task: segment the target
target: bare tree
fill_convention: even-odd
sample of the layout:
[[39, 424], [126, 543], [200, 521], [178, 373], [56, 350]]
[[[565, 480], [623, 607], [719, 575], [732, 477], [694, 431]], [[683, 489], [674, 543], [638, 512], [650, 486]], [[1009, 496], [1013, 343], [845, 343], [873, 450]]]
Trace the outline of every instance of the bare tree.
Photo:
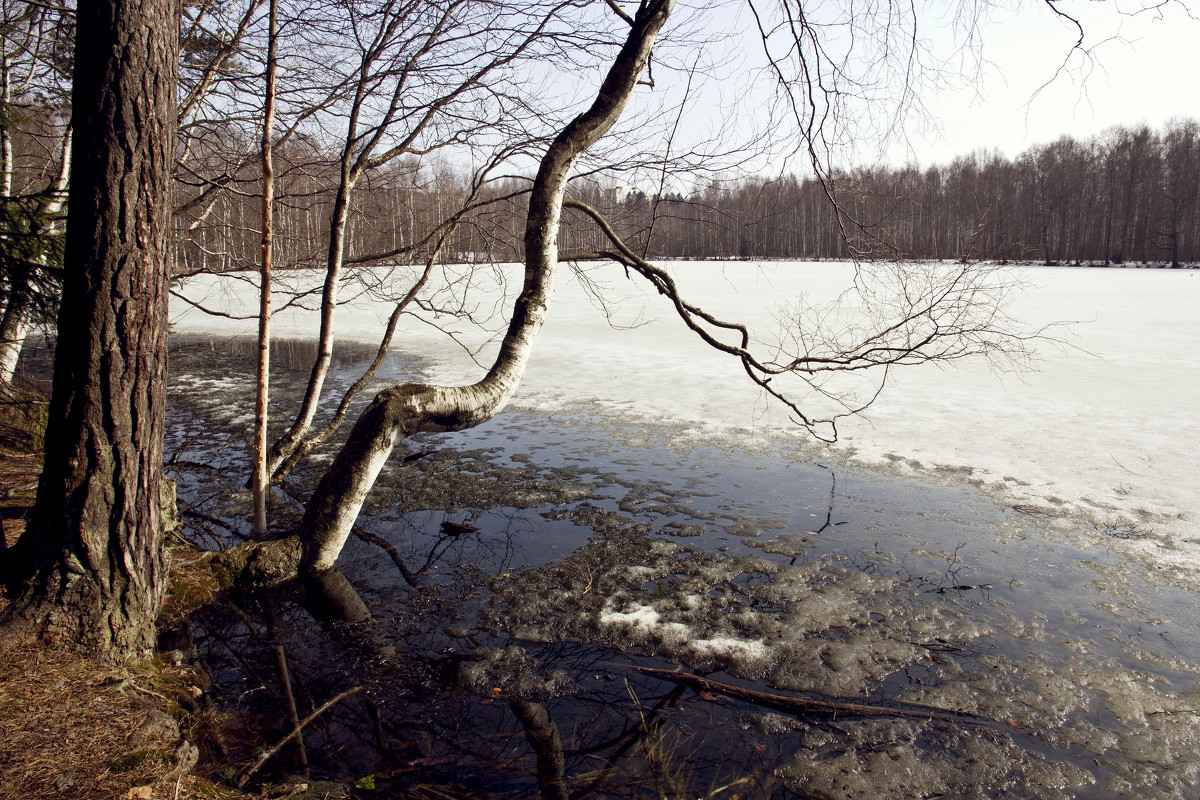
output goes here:
[[31, 325], [52, 320], [58, 296], [58, 269], [61, 263], [61, 215], [65, 203], [71, 140], [67, 94], [69, 90], [69, 53], [74, 30], [74, 16], [68, 9], [6, 0], [0, 7], [0, 206], [0, 250], [4, 261], [0, 274], [0, 385], [10, 384], [25, 337]]
[[[597, 208], [567, 195], [571, 172], [587, 151], [617, 121], [649, 61], [653, 43], [674, 5], [666, 0], [644, 0], [633, 17], [622, 17], [631, 28], [591, 107], [564, 127], [547, 149], [531, 188], [524, 236], [525, 282], [514, 304], [498, 353], [482, 380], [466, 387], [407, 383], [380, 392], [361, 415], [308, 502], [297, 533], [285, 539], [252, 545], [225, 556], [229, 565], [266, 577], [288, 576], [298, 569], [315, 572], [332, 568], [383, 465], [399, 440], [414, 433], [462, 430], [480, 424], [500, 412], [518, 386], [534, 340], [544, 320], [558, 261], [608, 260], [652, 283], [687, 327], [706, 344], [737, 359], [751, 380], [790, 410], [796, 421], [820, 438], [834, 440], [839, 418], [860, 412], [875, 399], [892, 367], [978, 356], [1021, 359], [1030, 337], [1017, 331], [1002, 310], [1010, 287], [993, 273], [961, 264], [948, 269], [887, 265], [879, 269], [861, 268], [848, 302], [866, 310], [853, 321], [839, 309], [794, 308], [774, 343], [762, 343], [744, 323], [720, 319], [685, 298], [668, 272], [634, 250]], [[584, 222], [593, 226], [600, 248], [559, 252], [559, 230], [566, 230], [563, 208], [578, 213], [570, 229], [574, 239], [588, 238]], [[814, 413], [808, 405], [816, 395], [828, 409]], [[650, 213], [663, 213], [672, 203], [658, 202]], [[840, 380], [847, 377], [857, 385], [847, 390]], [[850, 214], [839, 208], [837, 217], [845, 223]]]
[[298, 533], [292, 537], [231, 555], [240, 566], [249, 558], [252, 569], [266, 569], [287, 575], [299, 568], [315, 572], [330, 569], [337, 559], [371, 487], [398, 440], [417, 432], [462, 430], [485, 422], [503, 409], [521, 381], [535, 338], [544, 323], [558, 265], [558, 233], [564, 198], [571, 171], [585, 151], [612, 127], [626, 106], [649, 59], [653, 44], [674, 5], [673, 0], [644, 0], [634, 17], [627, 18], [630, 29], [591, 106], [568, 123], [548, 147], [531, 188], [525, 235], [526, 266], [523, 287], [515, 303], [508, 328], [492, 366], [482, 380], [470, 386], [439, 386], [415, 383], [401, 385], [382, 391], [361, 415], [307, 505]]
[[1164, 219], [1159, 227], [1172, 267], [1180, 267], [1185, 254], [1196, 259], [1200, 243], [1200, 125], [1194, 120], [1173, 122], [1162, 137], [1164, 152]]
[[[346, 0], [344, 9], [353, 31], [353, 47], [340, 56], [349, 69], [338, 77], [336, 110], [343, 119], [343, 138], [336, 164], [337, 179], [330, 212], [318, 349], [304, 397], [290, 427], [272, 445], [268, 467], [273, 473], [300, 445], [314, 419], [332, 354], [334, 309], [345, 263], [352, 194], [365, 174], [407, 155], [426, 156], [500, 126], [517, 99], [500, 91], [499, 74], [516, 61], [529, 57], [546, 35], [546, 29], [568, 3], [554, 3], [517, 12], [501, 3], [468, 3], [463, 0], [441, 3]], [[447, 135], [438, 131], [449, 119], [454, 123]], [[317, 52], [327, 51], [329, 44], [312, 43]], [[411, 243], [390, 255], [413, 250]]]
[[276, 83], [276, 51], [278, 36], [277, 0], [269, 0], [268, 25], [268, 48], [265, 74], [263, 126], [261, 144], [262, 178], [262, 218], [258, 352], [256, 379], [255, 421], [252, 478], [251, 483], [254, 511], [253, 532], [258, 537], [265, 536], [268, 528], [267, 507], [269, 472], [267, 461], [270, 346], [271, 286], [274, 188], [273, 147], [272, 138], [274, 126]]

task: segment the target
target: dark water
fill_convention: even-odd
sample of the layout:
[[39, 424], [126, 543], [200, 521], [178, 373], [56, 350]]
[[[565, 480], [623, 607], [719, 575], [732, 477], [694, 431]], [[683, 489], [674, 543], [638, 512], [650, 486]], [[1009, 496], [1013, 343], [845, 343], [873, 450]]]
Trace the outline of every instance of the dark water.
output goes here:
[[[341, 691], [362, 687], [305, 728], [304, 755], [289, 745], [256, 778], [270, 780], [298, 771], [359, 786], [361, 796], [784, 797], [1190, 797], [1198, 788], [1197, 597], [1190, 586], [1108, 546], [1124, 532], [1072, 532], [1024, 510], [998, 506], [969, 486], [942, 486], [837, 464], [799, 443], [750, 450], [728, 440], [697, 446], [667, 427], [650, 428], [582, 409], [571, 416], [510, 412], [471, 432], [410, 438], [385, 470], [332, 577], [271, 595], [229, 598], [197, 614], [188, 645], [209, 674], [225, 732], [207, 745], [213, 771], [251, 760], [255, 742], [275, 742], [289, 731], [288, 684], [301, 718]], [[177, 345], [167, 454], [174, 463], [189, 537], [206, 547], [226, 546], [248, 532], [245, 482], [249, 416], [248, 350], [193, 342]], [[639, 673], [634, 667], [678, 667], [759, 691], [904, 708], [904, 701], [972, 715], [918, 720], [881, 715], [797, 716]], [[274, 498], [273, 525], [287, 529], [324, 466], [316, 463], [290, 477]], [[281, 360], [273, 389], [285, 414], [303, 375]], [[368, 353], [346, 350], [331, 383], [346, 386]], [[410, 378], [417, 367], [391, 361], [384, 379]]]

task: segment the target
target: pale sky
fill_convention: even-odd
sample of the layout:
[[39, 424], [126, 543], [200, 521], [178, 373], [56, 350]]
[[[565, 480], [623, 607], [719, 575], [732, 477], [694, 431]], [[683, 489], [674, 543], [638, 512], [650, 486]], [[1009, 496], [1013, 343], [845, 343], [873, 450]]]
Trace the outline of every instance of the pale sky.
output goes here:
[[[1049, 142], [1067, 134], [1082, 141], [1112, 126], [1147, 124], [1156, 129], [1172, 118], [1188, 117], [1200, 120], [1200, 67], [1196, 59], [1196, 42], [1200, 34], [1200, 18], [1190, 18], [1181, 4], [1134, 14], [1118, 14], [1118, 2], [1060, 2], [1062, 11], [1079, 15], [1096, 56], [1086, 80], [1080, 70], [1088, 68], [1077, 55], [1065, 70], [1034, 98], [1039, 88], [1054, 76], [1078, 34], [1039, 2], [1027, 2], [1013, 11], [992, 14], [994, 18], [981, 32], [985, 58], [990, 61], [976, 87], [982, 97], [975, 97], [970, 89], [948, 92], [927, 101], [942, 130], [940, 135], [910, 127], [913, 151], [898, 146], [889, 150], [889, 161], [902, 162], [912, 157], [922, 166], [945, 162], [979, 148], [997, 148], [1012, 158], [1033, 144]], [[938, 22], [932, 19], [924, 32], [931, 37], [937, 35]]]
[[[657, 85], [640, 87], [621, 124], [625, 130], [610, 135], [618, 165], [627, 150], [646, 149], [629, 160], [649, 166], [612, 171], [613, 181], [654, 193], [659, 185], [658, 157], [669, 149], [674, 158], [690, 149], [706, 154], [696, 175], [683, 168], [668, 188], [686, 192], [709, 176], [811, 174], [810, 160], [763, 53], [763, 43], [749, 4], [759, 9], [770, 31], [769, 14], [801, 5], [835, 55], [843, 55], [848, 20], [856, 15], [900, 18], [902, 23], [889, 29], [892, 59], [906, 59], [909, 14], [917, 14], [919, 39], [946, 65], [946, 89], [921, 88], [918, 94], [929, 115], [911, 114], [901, 136], [895, 134], [888, 99], [903, 94], [890, 80], [874, 81], [869, 21], [853, 49], [873, 91], [885, 100], [881, 106], [855, 105], [845, 116], [851, 129], [834, 132], [835, 142], [821, 156], [823, 165], [838, 167], [915, 164], [924, 168], [981, 150], [998, 150], [1010, 160], [1036, 144], [1052, 143], [1066, 134], [1082, 143], [1112, 127], [1147, 125], [1160, 132], [1170, 119], [1200, 119], [1200, 65], [1195, 52], [1200, 37], [1200, 4], [1194, 14], [1183, 4], [1200, 0], [1055, 0], [1060, 12], [1077, 18], [1085, 29], [1084, 51], [1072, 51], [1080, 34], [1073, 24], [1054, 13], [1045, 0], [929, 0], [913, 5], [876, 0], [682, 0], [655, 55]], [[533, 68], [543, 98], [560, 103], [564, 114], [590, 103], [607, 63], [600, 57], [592, 70], [546, 75]], [[954, 56], [963, 31], [955, 29], [955, 12], [982, 9], [974, 45]], [[772, 54], [788, 61], [786, 33]], [[519, 169], [533, 172], [533, 157], [515, 160]], [[753, 156], [746, 155], [775, 134], [779, 137]], [[623, 26], [608, 20], [618, 34]], [[885, 130], [893, 137], [881, 144]], [[630, 9], [635, 0], [621, 0]]]
[[[1083, 142], [1113, 127], [1147, 125], [1159, 132], [1170, 119], [1200, 119], [1200, 68], [1194, 43], [1200, 40], [1200, 6], [1194, 15], [1180, 0], [1163, 0], [1163, 7], [1144, 7], [1159, 0], [1057, 0], [1056, 7], [1084, 25], [1084, 50], [1073, 50], [1080, 31], [1041, 0], [929, 0], [911, 8], [877, 0], [801, 0], [808, 21], [816, 26], [835, 59], [846, 52], [850, 19], [864, 18], [851, 49], [859, 72], [882, 103], [856, 102], [836, 119], [850, 121], [850, 127], [837, 131], [822, 161], [843, 168], [915, 163], [922, 169], [982, 150], [997, 150], [1010, 159], [1036, 144], [1048, 144], [1066, 135]], [[793, 122], [780, 117], [778, 86], [762, 52], [762, 41], [747, 0], [694, 0], [683, 2], [678, 27], [701, 36], [725, 29], [729, 35], [708, 49], [717, 67], [695, 60], [711, 81], [692, 97], [684, 119], [682, 138], [762, 141], [761, 133], [781, 133], [781, 139], [760, 163], [742, 164], [752, 172], [807, 174], [810, 169], [805, 150], [787, 129]], [[901, 23], [890, 29], [889, 57], [902, 65], [908, 53], [905, 43], [909, 13], [917, 13], [917, 36], [931, 55], [926, 61], [943, 65], [943, 90], [921, 84], [917, 94], [929, 115], [911, 114], [901, 132], [895, 131], [892, 100], [900, 95], [905, 72], [871, 73], [879, 55], [869, 41], [883, 19], [900, 17]], [[674, 101], [688, 84], [680, 67], [692, 67], [697, 49], [685, 35], [672, 72], [658, 90], [644, 90], [644, 97], [674, 91]], [[972, 45], [961, 49], [964, 35], [953, 14], [964, 9], [982, 9]], [[786, 32], [774, 40], [773, 55], [792, 65]], [[779, 13], [775, 0], [752, 0], [771, 29], [767, 13]], [[733, 137], [712, 132], [724, 124]], [[798, 0], [784, 0], [792, 9]]]

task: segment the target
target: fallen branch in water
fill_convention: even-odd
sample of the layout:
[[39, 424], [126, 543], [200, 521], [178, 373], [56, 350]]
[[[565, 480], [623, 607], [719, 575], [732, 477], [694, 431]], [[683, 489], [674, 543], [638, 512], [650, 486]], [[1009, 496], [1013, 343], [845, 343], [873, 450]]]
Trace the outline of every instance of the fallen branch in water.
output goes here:
[[359, 525], [354, 525], [352, 531], [356, 537], [363, 541], [374, 544], [384, 550], [390, 557], [406, 582], [413, 588], [421, 588], [421, 585], [413, 574], [407, 567], [396, 549], [384, 538], [363, 529]]
[[303, 728], [331, 707], [346, 697], [361, 690], [362, 686], [356, 686], [337, 695], [325, 703], [309, 715], [287, 735], [266, 751], [262, 753], [256, 761], [239, 776], [237, 783], [238, 788], [243, 787], [254, 774], [274, 755], [286, 744], [301, 733]]
[[963, 712], [932, 709], [921, 711], [853, 703], [818, 700], [802, 697], [767, 693], [710, 679], [696, 674], [643, 667], [631, 666], [635, 671], [648, 676], [686, 685], [696, 690], [719, 694], [799, 716], [819, 715], [833, 717], [891, 717], [964, 723], [1010, 731], [1019, 730], [1018, 726]]

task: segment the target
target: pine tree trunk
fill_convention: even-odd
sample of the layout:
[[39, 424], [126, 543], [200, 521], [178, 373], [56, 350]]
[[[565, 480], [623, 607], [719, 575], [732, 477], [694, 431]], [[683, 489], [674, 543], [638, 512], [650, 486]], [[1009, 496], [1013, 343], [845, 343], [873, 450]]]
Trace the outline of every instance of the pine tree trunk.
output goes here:
[[83, 645], [111, 661], [147, 656], [155, 646], [154, 623], [168, 583], [161, 514], [162, 444], [165, 397], [167, 279], [169, 215], [175, 129], [175, 79], [178, 57], [178, 7], [174, 0], [86, 0], [79, 4], [73, 94], [75, 137], [63, 283], [44, 470], [29, 528], [10, 556], [22, 574], [23, 594], [16, 605], [24, 620], [47, 637]]

